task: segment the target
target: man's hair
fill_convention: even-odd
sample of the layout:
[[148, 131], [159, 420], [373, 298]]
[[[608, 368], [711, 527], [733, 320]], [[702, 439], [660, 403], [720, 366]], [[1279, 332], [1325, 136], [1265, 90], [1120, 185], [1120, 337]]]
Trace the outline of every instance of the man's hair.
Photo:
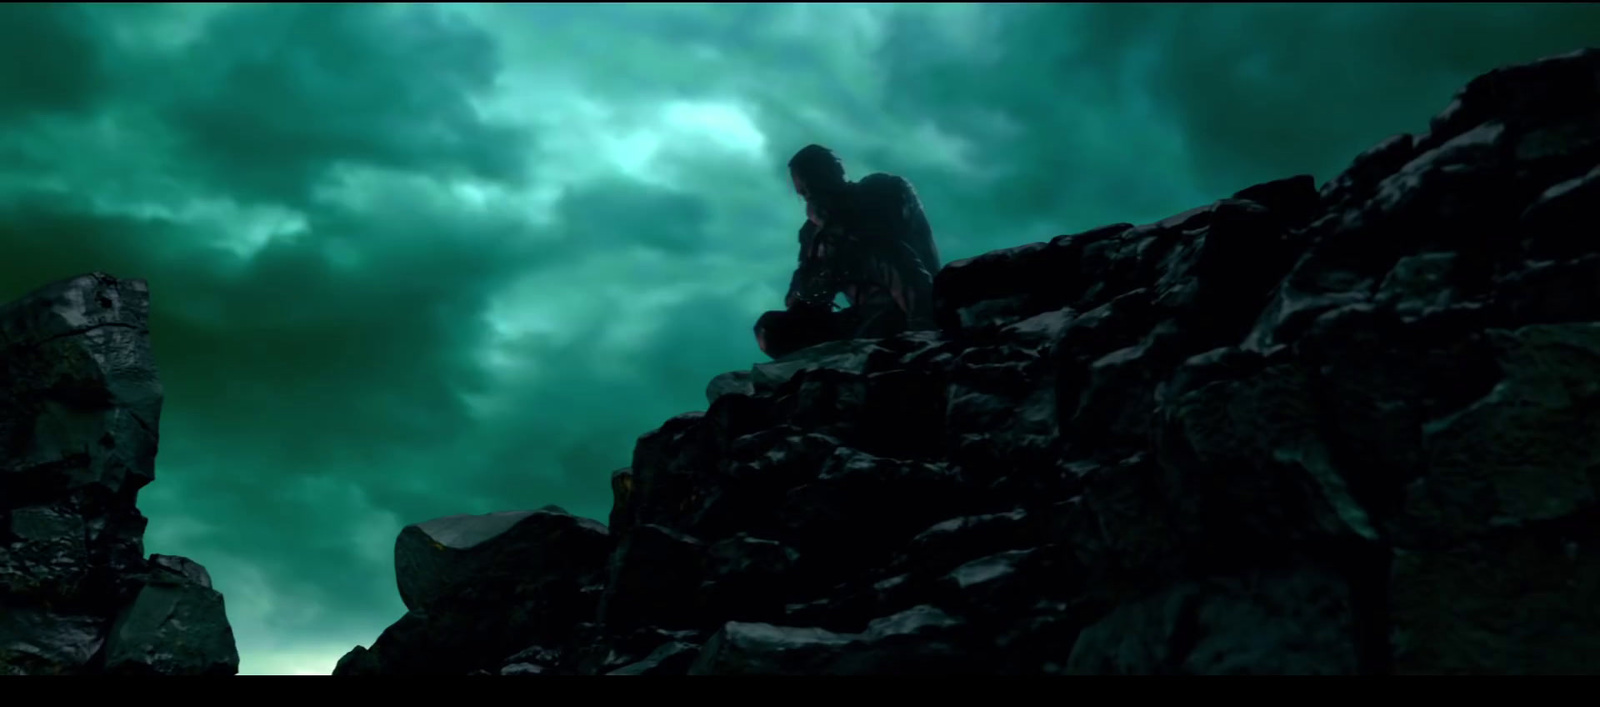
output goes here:
[[825, 188], [842, 184], [845, 180], [845, 170], [841, 160], [828, 148], [812, 143], [799, 150], [790, 160], [788, 164], [791, 171], [809, 186], [815, 188]]

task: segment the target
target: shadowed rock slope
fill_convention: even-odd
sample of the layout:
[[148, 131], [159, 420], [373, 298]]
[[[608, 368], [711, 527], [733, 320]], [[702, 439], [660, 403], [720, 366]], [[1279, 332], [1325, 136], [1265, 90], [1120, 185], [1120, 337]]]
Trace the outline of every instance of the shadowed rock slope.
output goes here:
[[1320, 187], [1304, 176], [1254, 186], [1213, 204], [1150, 225], [1114, 225], [952, 263], [936, 279], [941, 331], [827, 345], [713, 380], [707, 410], [676, 417], [638, 439], [631, 468], [616, 472], [610, 529], [554, 509], [433, 521], [406, 528], [395, 548], [400, 587], [410, 611], [372, 645], [345, 656], [337, 673], [640, 674], [1090, 673], [1111, 674], [1590, 673], [1600, 644], [1600, 418], [1600, 52], [1589, 51], [1497, 71], [1472, 81], [1423, 134], [1394, 136]]
[[162, 391], [148, 347], [148, 292], [144, 282], [93, 274], [51, 285], [0, 308], [0, 674], [235, 674], [239, 660], [222, 601], [203, 566], [182, 557], [143, 554], [145, 520], [136, 507], [137, 491], [153, 480]]

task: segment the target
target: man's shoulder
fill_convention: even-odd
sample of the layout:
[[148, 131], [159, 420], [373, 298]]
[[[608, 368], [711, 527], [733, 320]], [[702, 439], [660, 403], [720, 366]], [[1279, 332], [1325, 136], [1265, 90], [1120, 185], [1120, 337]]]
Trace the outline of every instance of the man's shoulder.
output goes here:
[[866, 176], [855, 182], [858, 198], [868, 203], [883, 205], [895, 205], [894, 207], [909, 201], [915, 203], [919, 200], [915, 190], [909, 181], [899, 176], [885, 173], [875, 173]]
[[860, 188], [872, 190], [887, 189], [911, 189], [911, 183], [901, 176], [880, 172], [867, 175], [855, 183]]

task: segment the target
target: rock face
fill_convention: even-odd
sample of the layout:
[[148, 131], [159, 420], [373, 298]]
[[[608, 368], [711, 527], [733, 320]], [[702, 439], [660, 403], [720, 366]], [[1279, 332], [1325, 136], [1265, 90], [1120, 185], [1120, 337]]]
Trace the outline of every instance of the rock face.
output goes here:
[[0, 308], [0, 674], [234, 674], [239, 660], [220, 596], [203, 567], [185, 558], [142, 554], [146, 520], [135, 506], [137, 491], [153, 479], [162, 391], [148, 347], [148, 293], [144, 283], [94, 274], [48, 286]]
[[[1594, 673], [1600, 641], [1600, 238], [1600, 52], [1588, 51], [1494, 72], [1471, 82], [1424, 133], [1385, 140], [1319, 189], [1310, 176], [1273, 181], [1155, 224], [1110, 226], [949, 264], [936, 279], [940, 332], [826, 345], [711, 382], [707, 411], [682, 415], [639, 438], [630, 468], [614, 473], [613, 544], [600, 529], [507, 540], [518, 556], [481, 575], [544, 568], [522, 580], [556, 587], [490, 603], [406, 586], [477, 586], [452, 559], [437, 577], [401, 579], [403, 591], [437, 597], [341, 663], [341, 672], [556, 674], [1078, 673], [1083, 674]], [[426, 542], [427, 523], [401, 536], [401, 547]], [[548, 555], [586, 558], [552, 568]], [[552, 526], [589, 527], [552, 515]]]
[[[380, 636], [371, 649], [359, 648], [339, 661], [335, 674], [467, 673], [480, 668], [507, 666], [511, 672], [539, 673], [550, 669], [552, 652], [574, 638], [581, 622], [595, 615], [604, 588], [607, 558], [614, 545], [605, 525], [573, 516], [554, 506], [536, 511], [448, 517], [404, 527], [396, 543], [396, 578], [409, 612]], [[543, 644], [530, 647], [535, 638]]]

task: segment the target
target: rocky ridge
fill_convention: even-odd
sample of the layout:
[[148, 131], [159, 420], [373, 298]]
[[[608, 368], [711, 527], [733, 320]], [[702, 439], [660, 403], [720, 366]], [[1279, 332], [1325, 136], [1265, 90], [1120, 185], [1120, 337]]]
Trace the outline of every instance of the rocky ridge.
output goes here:
[[93, 274], [47, 286], [0, 308], [0, 674], [112, 674], [234, 675], [239, 659], [222, 600], [203, 567], [184, 557], [143, 554], [144, 517], [135, 506], [138, 490], [153, 480], [162, 390], [149, 349], [148, 292], [144, 282]]
[[1424, 132], [1381, 142], [1320, 188], [1306, 175], [1254, 186], [1210, 205], [1149, 225], [1118, 224], [952, 263], [936, 278], [940, 331], [827, 345], [711, 381], [706, 411], [681, 415], [639, 438], [630, 468], [615, 472], [609, 528], [556, 509], [443, 519], [408, 527], [395, 546], [399, 587], [410, 611], [372, 644], [341, 659], [336, 674], [848, 674], [1593, 673], [1600, 644], [1600, 424], [1600, 51], [1592, 50], [1492, 72], [1469, 83]]

